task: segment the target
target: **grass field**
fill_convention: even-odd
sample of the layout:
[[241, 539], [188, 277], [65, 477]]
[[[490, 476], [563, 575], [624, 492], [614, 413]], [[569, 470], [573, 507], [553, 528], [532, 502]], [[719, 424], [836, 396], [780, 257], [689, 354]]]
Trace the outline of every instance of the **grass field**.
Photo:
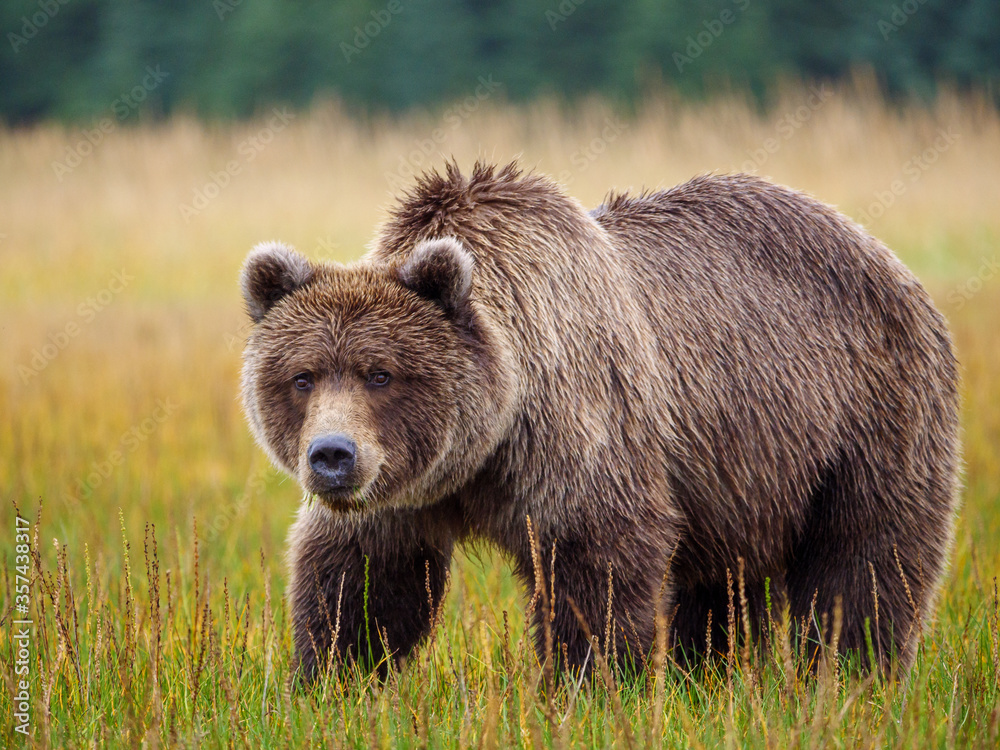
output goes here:
[[[491, 101], [396, 120], [353, 120], [332, 104], [292, 116], [267, 113], [254, 122], [216, 127], [182, 119], [134, 128], [117, 124], [89, 136], [55, 126], [0, 132], [0, 554], [2, 561], [0, 746], [365, 746], [997, 747], [1000, 740], [1000, 454], [1000, 115], [978, 99], [944, 94], [932, 108], [886, 105], [862, 82], [839, 90], [790, 87], [764, 115], [737, 95], [696, 105], [661, 96], [627, 119], [593, 101], [569, 111], [548, 103], [517, 109]], [[924, 282], [952, 325], [963, 367], [965, 488], [953, 564], [909, 680], [863, 679], [852, 665], [829, 660], [808, 680], [776, 630], [772, 649], [733, 655], [692, 675], [667, 662], [627, 685], [598, 669], [592, 683], [543, 690], [542, 668], [525, 638], [525, 603], [502, 559], [487, 552], [458, 558], [433, 639], [408, 666], [382, 685], [332, 675], [309, 693], [291, 684], [290, 622], [283, 602], [285, 534], [300, 498], [295, 482], [271, 469], [248, 435], [237, 398], [240, 351], [247, 329], [235, 278], [246, 251], [261, 239], [283, 238], [316, 260], [359, 257], [399, 184], [452, 153], [466, 170], [477, 157], [521, 162], [555, 176], [590, 207], [610, 188], [667, 187], [700, 172], [751, 169], [832, 202], [890, 244]], [[17, 602], [17, 512], [25, 521], [31, 552], [27, 637], [19, 641]], [[28, 720], [18, 719], [20, 680], [27, 680]]]

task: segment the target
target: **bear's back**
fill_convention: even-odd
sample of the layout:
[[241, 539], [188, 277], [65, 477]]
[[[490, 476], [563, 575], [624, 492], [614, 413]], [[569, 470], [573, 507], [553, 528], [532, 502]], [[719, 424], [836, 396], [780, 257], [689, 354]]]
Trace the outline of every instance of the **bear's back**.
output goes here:
[[933, 332], [937, 350], [951, 352], [946, 324], [915, 277], [883, 244], [831, 207], [796, 191], [747, 175], [701, 176], [669, 190], [635, 196], [613, 195], [590, 215], [607, 231], [623, 263], [627, 265], [647, 309], [666, 334], [698, 331], [701, 336], [739, 338], [748, 332], [779, 334], [779, 340], [757, 342], [761, 347], [787, 353], [789, 340], [800, 339], [803, 346], [838, 351], [852, 359], [863, 352], [899, 356], [925, 344], [906, 335]]
[[[677, 486], [692, 488], [689, 498], [681, 491], [677, 499], [697, 527], [695, 535], [706, 550], [721, 545], [709, 558], [725, 559], [724, 545], [739, 549], [749, 562], [765, 551], [753, 547], [770, 534], [794, 533], [803, 522], [801, 504], [779, 500], [802, 494], [817, 482], [824, 466], [882, 400], [890, 399], [902, 413], [919, 414], [922, 391], [951, 402], [957, 375], [947, 327], [920, 284], [887, 248], [835, 210], [803, 194], [745, 175], [700, 177], [670, 190], [633, 196], [613, 195], [590, 215], [607, 232], [634, 281], [634, 291], [659, 338], [660, 366], [669, 378], [674, 421], [687, 456], [678, 469]], [[759, 510], [752, 522], [733, 510], [745, 503]], [[753, 459], [731, 448], [735, 443], [756, 447]], [[704, 496], [718, 497], [717, 503], [705, 504]]]

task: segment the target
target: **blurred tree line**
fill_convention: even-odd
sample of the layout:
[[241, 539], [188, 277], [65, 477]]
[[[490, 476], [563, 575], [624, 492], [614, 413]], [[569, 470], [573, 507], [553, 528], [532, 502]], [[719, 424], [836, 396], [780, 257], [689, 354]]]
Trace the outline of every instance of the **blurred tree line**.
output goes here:
[[3, 0], [0, 6], [0, 119], [16, 125], [46, 118], [80, 121], [114, 112], [120, 117], [156, 118], [180, 110], [211, 118], [245, 117], [273, 105], [307, 106], [315, 97], [334, 97], [365, 111], [399, 111], [416, 106], [429, 107], [470, 95], [482, 79], [497, 83], [509, 101], [548, 95], [567, 100], [595, 93], [628, 103], [650, 88], [666, 83], [686, 95], [700, 96], [723, 87], [747, 88], [762, 98], [781, 78], [838, 79], [858, 67], [871, 68], [889, 95], [931, 97], [939, 82], [985, 90], [996, 100], [1000, 70], [1000, 0], [697, 0], [340, 0]]

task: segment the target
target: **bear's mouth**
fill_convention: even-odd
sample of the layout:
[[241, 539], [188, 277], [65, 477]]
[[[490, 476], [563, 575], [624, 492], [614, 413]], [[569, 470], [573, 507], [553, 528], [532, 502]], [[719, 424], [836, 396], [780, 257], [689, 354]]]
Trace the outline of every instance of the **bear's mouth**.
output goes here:
[[367, 502], [360, 486], [346, 486], [341, 488], [331, 489], [313, 493], [313, 497], [317, 499], [330, 509], [337, 512], [346, 512], [362, 510], [367, 506]]

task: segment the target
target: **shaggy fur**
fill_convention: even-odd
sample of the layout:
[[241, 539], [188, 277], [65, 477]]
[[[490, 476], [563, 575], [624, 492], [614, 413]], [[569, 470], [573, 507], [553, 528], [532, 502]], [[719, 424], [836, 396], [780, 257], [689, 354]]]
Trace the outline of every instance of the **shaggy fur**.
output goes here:
[[[957, 438], [956, 362], [945, 323], [918, 282], [887, 248], [841, 214], [805, 195], [745, 175], [700, 177], [671, 190], [632, 197], [615, 194], [590, 214], [545, 177], [478, 165], [469, 179], [455, 167], [425, 176], [394, 211], [370, 253], [352, 266], [311, 265], [282, 246], [250, 255], [242, 284], [256, 326], [247, 344], [242, 391], [249, 421], [261, 445], [320, 502], [304, 508], [291, 533], [291, 604], [301, 668], [310, 676], [333, 644], [338, 655], [364, 659], [403, 658], [429, 630], [431, 604], [441, 597], [454, 542], [483, 539], [507, 553], [530, 592], [537, 581], [525, 518], [531, 517], [545, 590], [556, 598], [536, 612], [536, 639], [549, 615], [557, 649], [576, 667], [588, 661], [590, 646], [571, 601], [593, 634], [604, 634], [609, 611], [622, 665], [650, 653], [657, 605], [669, 617], [676, 656], [704, 651], [709, 610], [721, 628], [730, 596], [726, 579], [742, 567], [753, 622], [762, 618], [765, 580], [797, 621], [818, 623], [842, 601], [842, 648], [863, 648], [866, 617], [882, 668], [895, 652], [908, 667], [949, 555], [956, 506]], [[317, 484], [305, 456], [313, 437], [343, 432], [358, 444], [358, 466], [349, 491], [329, 492]], [[309, 373], [315, 384], [305, 393], [292, 384], [297, 373]], [[368, 628], [362, 614], [365, 564], [370, 588]]]

